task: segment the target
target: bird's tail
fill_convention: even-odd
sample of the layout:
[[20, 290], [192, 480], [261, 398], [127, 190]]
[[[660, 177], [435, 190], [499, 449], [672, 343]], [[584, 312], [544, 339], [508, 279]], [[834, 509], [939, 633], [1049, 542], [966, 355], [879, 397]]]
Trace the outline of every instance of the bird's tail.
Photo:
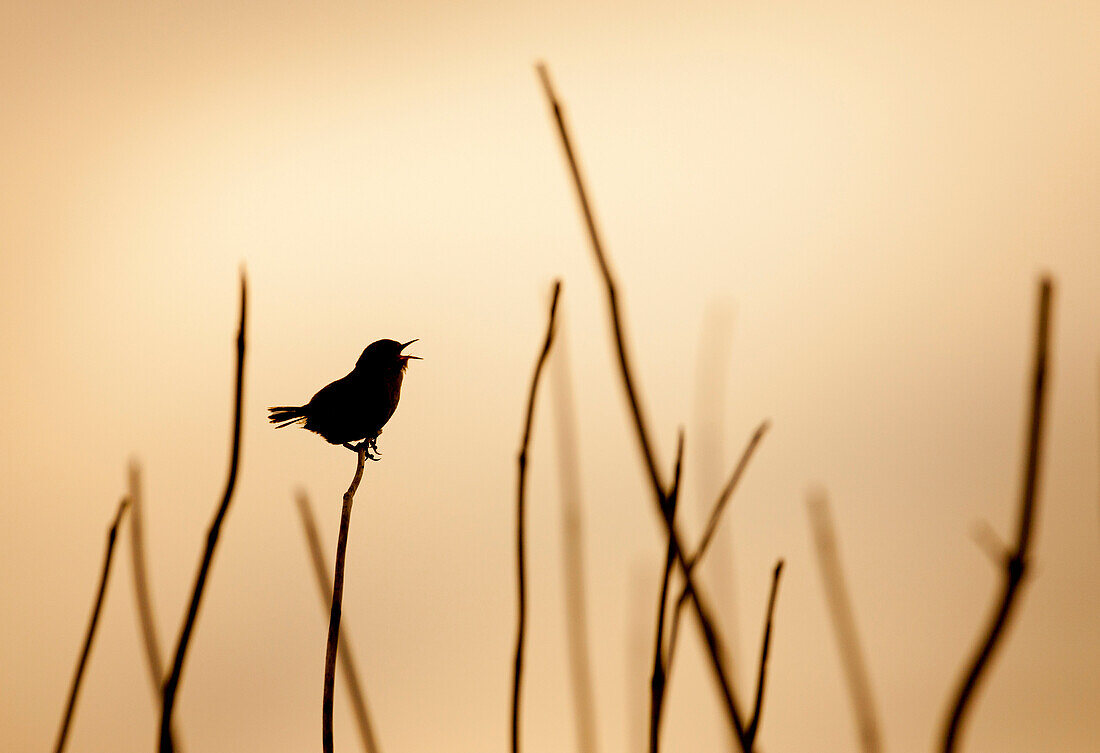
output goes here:
[[277, 429], [291, 424], [306, 420], [307, 417], [303, 406], [280, 406], [269, 408], [269, 421], [274, 424], [278, 424]]

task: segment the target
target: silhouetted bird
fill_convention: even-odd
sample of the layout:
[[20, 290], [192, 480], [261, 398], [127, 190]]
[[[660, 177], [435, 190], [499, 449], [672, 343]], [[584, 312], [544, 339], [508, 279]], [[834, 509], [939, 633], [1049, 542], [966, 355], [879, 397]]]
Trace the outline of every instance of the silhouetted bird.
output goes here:
[[348, 375], [329, 384], [316, 393], [306, 405], [271, 407], [269, 420], [280, 428], [302, 421], [304, 429], [317, 433], [330, 443], [343, 445], [357, 452], [362, 446], [350, 443], [361, 441], [366, 443], [367, 457], [376, 460], [378, 434], [397, 408], [404, 372], [410, 359], [420, 360], [418, 356], [402, 355], [401, 351], [417, 339], [405, 343], [384, 339], [372, 343], [363, 351], [354, 368]]

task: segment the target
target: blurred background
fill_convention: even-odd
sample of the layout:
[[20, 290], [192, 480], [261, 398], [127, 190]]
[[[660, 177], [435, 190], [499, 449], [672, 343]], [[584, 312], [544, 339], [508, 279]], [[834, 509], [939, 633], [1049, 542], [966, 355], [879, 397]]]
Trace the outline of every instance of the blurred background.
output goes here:
[[[354, 455], [297, 429], [271, 429], [264, 407], [299, 402], [348, 370], [369, 341], [418, 338], [401, 403], [357, 496], [348, 554], [343, 626], [354, 642], [383, 750], [505, 751], [515, 619], [513, 555], [515, 460], [531, 368], [542, 338], [551, 279], [563, 278], [560, 343], [567, 344], [577, 412], [595, 707], [600, 751], [637, 751], [643, 746], [654, 615], [664, 547], [615, 369], [601, 289], [533, 62], [547, 60], [563, 99], [620, 285], [639, 381], [667, 478], [679, 426], [687, 430], [683, 525], [695, 542], [711, 500], [758, 422], [773, 422], [732, 503], [704, 576], [719, 598], [740, 696], [750, 698], [772, 564], [785, 556], [760, 745], [770, 751], [853, 751], [857, 740], [812, 547], [804, 497], [816, 485], [828, 490], [887, 750], [932, 748], [957, 675], [991, 606], [1000, 576], [970, 534], [984, 520], [1007, 541], [1015, 532], [1038, 274], [1057, 279], [1048, 420], [1032, 571], [1013, 625], [975, 705], [963, 744], [972, 751], [1093, 750], [1100, 731], [1100, 327], [1100, 9], [1092, 2], [648, 2], [409, 2], [393, 4], [327, 2], [5, 3], [0, 8], [0, 393], [6, 397], [0, 439], [0, 733], [8, 750], [42, 750], [54, 739], [97, 582], [106, 532], [134, 457], [144, 466], [150, 574], [162, 644], [173, 647], [228, 458], [239, 266], [247, 267], [250, 297], [242, 468], [188, 659], [176, 715], [185, 750], [305, 750], [318, 745], [326, 625], [292, 498], [299, 487], [312, 496], [330, 559]], [[529, 474], [530, 629], [523, 721], [527, 751], [559, 751], [574, 745], [563, 614], [561, 518], [551, 387], [539, 400]], [[126, 545], [120, 547], [69, 743], [72, 751], [144, 751], [154, 746], [157, 714], [144, 667]], [[668, 701], [668, 750], [724, 746], [725, 724], [694, 629], [686, 626]], [[337, 680], [337, 747], [359, 745]]]

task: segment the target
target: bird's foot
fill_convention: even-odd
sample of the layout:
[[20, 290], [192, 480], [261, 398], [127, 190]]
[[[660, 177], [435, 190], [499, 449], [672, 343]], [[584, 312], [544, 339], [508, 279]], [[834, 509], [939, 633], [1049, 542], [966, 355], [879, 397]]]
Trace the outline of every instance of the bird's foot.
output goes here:
[[345, 447], [357, 453], [365, 449], [367, 459], [374, 461], [379, 461], [381, 457], [376, 444], [378, 438], [374, 437], [365, 440], [355, 445], [348, 443], [344, 443]]

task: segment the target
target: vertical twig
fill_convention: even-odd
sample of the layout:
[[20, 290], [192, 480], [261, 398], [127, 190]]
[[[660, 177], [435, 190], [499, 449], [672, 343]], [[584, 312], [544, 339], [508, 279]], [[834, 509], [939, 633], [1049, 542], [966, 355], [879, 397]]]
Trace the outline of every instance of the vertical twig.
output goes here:
[[[650, 685], [651, 695], [650, 712], [649, 746], [651, 753], [657, 753], [659, 746], [660, 726], [662, 718], [663, 703], [666, 691], [666, 671], [664, 651], [665, 616], [667, 608], [670, 579], [675, 561], [674, 547], [670, 540], [667, 548], [658, 603], [657, 621], [653, 654], [653, 666]], [[684, 435], [682, 429], [679, 433], [675, 468], [671, 491], [666, 495], [666, 515], [674, 521], [678, 504], [682, 465]]]
[[222, 524], [227, 513], [235, 486], [239, 466], [244, 367], [247, 300], [247, 284], [242, 268], [240, 284], [240, 317], [237, 341], [237, 357], [234, 414], [231, 454], [227, 480], [224, 495], [209, 528], [204, 553], [197, 573], [187, 614], [180, 633], [170, 674], [165, 682], [163, 690], [159, 746], [160, 753], [170, 753], [174, 750], [171, 733], [173, 708], [181, 679], [184, 662]]
[[[712, 508], [704, 534], [694, 554], [689, 560], [687, 569], [693, 573], [706, 554], [724, 510], [757, 447], [770, 425], [769, 421], [764, 421], [757, 427]], [[666, 668], [670, 672], [676, 648], [682, 612], [689, 598], [686, 584], [679, 595], [674, 608], [670, 630]]]
[[708, 601], [693, 579], [686, 562], [681, 540], [673, 522], [663, 515], [665, 491], [659, 476], [641, 405], [634, 387], [613, 277], [609, 268], [563, 115], [561, 105], [555, 94], [545, 65], [539, 64], [537, 68], [545, 92], [552, 109], [584, 217], [595, 258], [603, 277], [623, 385], [629, 401], [640, 448], [644, 459], [658, 512], [665, 524], [676, 553], [676, 559], [686, 579], [686, 591], [690, 596], [710, 659], [710, 665], [721, 691], [728, 718], [734, 732], [744, 748], [744, 727], [738, 710], [733, 688], [723, 661], [719, 637], [714, 629]]
[[84, 671], [90, 652], [106, 590], [117, 532], [121, 519], [128, 505], [128, 500], [124, 498], [119, 505], [108, 532], [107, 543], [101, 577], [96, 598], [86, 633], [81, 654], [76, 667], [65, 712], [59, 729], [55, 747], [55, 753], [61, 753], [64, 749]]
[[140, 628], [149, 672], [155, 695], [159, 698], [161, 693], [164, 679], [163, 665], [149, 588], [144, 545], [143, 504], [141, 488], [139, 463], [135, 460], [130, 463], [128, 475], [129, 499], [131, 504], [130, 525], [130, 536], [133, 582]]
[[562, 518], [562, 558], [565, 589], [565, 618], [578, 753], [598, 753], [593, 684], [587, 634], [587, 604], [585, 584], [585, 562], [576, 413], [573, 397], [571, 372], [568, 355], [568, 340], [562, 332], [558, 337], [550, 375], [554, 396]]
[[328, 629], [324, 678], [322, 719], [323, 725], [323, 753], [333, 753], [333, 706], [335, 667], [339, 641], [346, 549], [354, 496], [362, 479], [367, 451], [364, 441], [357, 451], [357, 461], [356, 470], [351, 483], [344, 495], [335, 561], [329, 625]]
[[[725, 420], [734, 316], [733, 306], [726, 301], [711, 301], [706, 308], [699, 338], [695, 372], [693, 411], [697, 435], [694, 451], [698, 473], [696, 503], [700, 522], [705, 523], [711, 512], [714, 498], [721, 487], [725, 471]], [[714, 543], [710, 566], [700, 571], [700, 578], [716, 596], [716, 618], [724, 639], [727, 660], [734, 667], [741, 666], [738, 606], [733, 536], [729, 528], [723, 528]]]
[[545, 339], [534, 369], [529, 393], [523, 434], [518, 459], [517, 502], [517, 582], [518, 604], [517, 633], [514, 663], [511, 715], [511, 748], [514, 753], [518, 753], [520, 746], [520, 734], [519, 715], [526, 623], [526, 579], [524, 542], [525, 536], [525, 491], [527, 452], [533, 424], [536, 394], [542, 370], [553, 341], [555, 317], [561, 285], [560, 281], [555, 281], [552, 296]]
[[[128, 471], [128, 492], [130, 503], [130, 546], [135, 600], [147, 665], [156, 703], [160, 703], [163, 684], [165, 678], [160, 646], [155, 621], [145, 553], [143, 513], [143, 499], [141, 487], [141, 469], [137, 461], [132, 459]], [[173, 750], [179, 748], [179, 734], [174, 724], [170, 730]]]
[[766, 620], [759, 666], [753, 713], [747, 728], [746, 733], [750, 749], [755, 739], [759, 727], [762, 711], [762, 704], [765, 687], [766, 672], [773, 618], [779, 582], [784, 562], [780, 558], [774, 569], [766, 616]]
[[998, 641], [1008, 623], [1017, 593], [1025, 574], [1036, 501], [1043, 421], [1043, 410], [1048, 351], [1050, 308], [1052, 293], [1052, 280], [1044, 276], [1041, 280], [1036, 327], [1033, 377], [1030, 401], [1030, 420], [1020, 499], [1020, 513], [1015, 547], [1003, 556], [1004, 579], [998, 605], [991, 616], [984, 636], [959, 683], [943, 732], [942, 749], [945, 753], [954, 752], [965, 717], [967, 705], [998, 645]]
[[836, 535], [827, 499], [822, 491], [809, 495], [807, 505], [817, 558], [825, 595], [856, 722], [861, 750], [865, 753], [879, 753], [882, 748], [880, 729], [868, 673], [861, 648], [853, 610], [840, 561]]
[[[377, 743], [355, 662], [351, 645], [346, 630], [339, 635], [338, 646], [338, 658], [348, 686], [349, 697], [365, 753], [377, 753], [380, 749]], [[320, 537], [312, 508], [305, 493], [299, 491], [296, 500], [322, 605], [327, 610], [331, 610], [331, 598], [333, 587], [328, 575]]]

